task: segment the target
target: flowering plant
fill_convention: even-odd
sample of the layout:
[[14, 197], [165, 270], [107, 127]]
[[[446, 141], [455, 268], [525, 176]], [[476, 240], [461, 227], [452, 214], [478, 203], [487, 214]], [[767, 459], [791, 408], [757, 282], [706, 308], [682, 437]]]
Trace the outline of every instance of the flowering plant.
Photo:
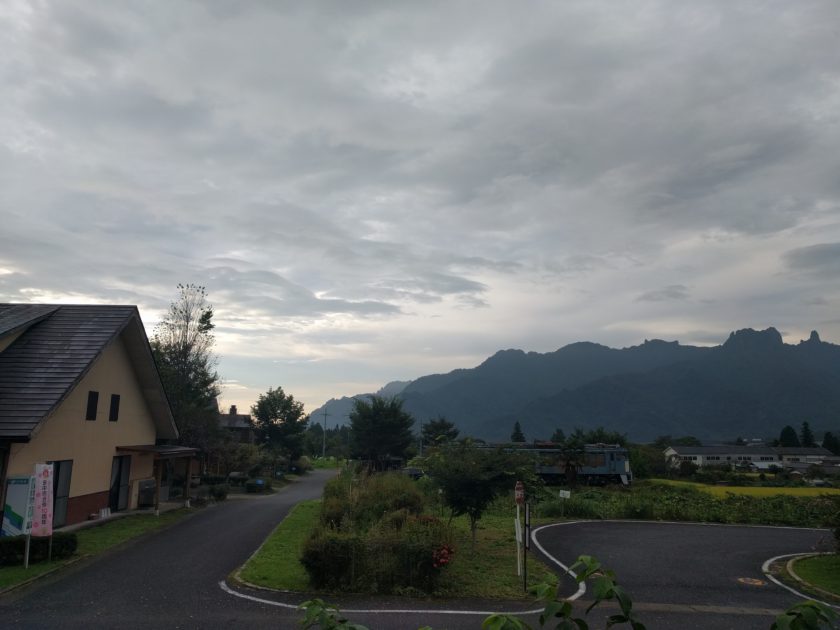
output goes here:
[[433, 568], [440, 568], [448, 564], [451, 560], [455, 550], [449, 545], [444, 545], [432, 552]]

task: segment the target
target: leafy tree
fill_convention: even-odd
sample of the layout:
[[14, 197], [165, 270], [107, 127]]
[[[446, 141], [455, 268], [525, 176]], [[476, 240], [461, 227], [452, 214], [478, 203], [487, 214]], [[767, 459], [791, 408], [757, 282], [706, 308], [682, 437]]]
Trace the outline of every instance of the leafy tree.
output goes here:
[[586, 444], [595, 444], [599, 443], [608, 444], [618, 444], [622, 446], [626, 446], [628, 441], [626, 435], [616, 432], [606, 430], [603, 426], [592, 430], [585, 431], [577, 426], [566, 441], [567, 448], [578, 449], [582, 448]]
[[510, 438], [511, 442], [516, 443], [522, 443], [526, 442], [526, 438], [521, 428], [519, 421], [516, 421]]
[[261, 394], [256, 403], [251, 409], [254, 425], [258, 440], [276, 454], [282, 454], [290, 460], [295, 460], [303, 454], [304, 434], [306, 430], [308, 418], [304, 413], [303, 403], [296, 401], [291, 394], [286, 395], [281, 387], [269, 389], [265, 394]]
[[179, 295], [156, 328], [150, 343], [153, 355], [179, 431], [181, 444], [197, 447], [206, 453], [217, 450], [223, 440], [223, 432], [219, 425], [216, 399], [220, 392], [219, 384], [220, 378], [215, 369], [217, 360], [212, 350], [215, 341], [213, 335], [213, 307], [207, 303], [205, 288], [194, 284], [178, 284]]
[[426, 445], [433, 446], [455, 441], [458, 437], [459, 431], [454, 424], [442, 416], [437, 416], [439, 418], [431, 420], [423, 425], [421, 431], [422, 442]]
[[496, 496], [513, 488], [517, 479], [531, 485], [536, 481], [532, 462], [520, 454], [506, 452], [501, 449], [477, 448], [469, 439], [462, 442], [447, 444], [436, 451], [426, 460], [426, 469], [433, 481], [442, 490], [442, 496], [452, 516], [467, 515], [474, 545], [478, 520]]
[[566, 436], [562, 429], [557, 428], [551, 436], [550, 441], [559, 444], [564, 444], [566, 440]]
[[700, 440], [693, 436], [685, 436], [674, 438], [669, 435], [658, 436], [652, 444], [661, 450], [663, 450], [669, 446], [703, 446]]
[[836, 455], [840, 455], [840, 438], [834, 436], [831, 432], [827, 431], [824, 435], [822, 443], [822, 446], [831, 452]]
[[735, 445], [739, 446], [743, 446], [747, 444], [743, 438], [744, 437], [738, 436], [735, 441]]
[[801, 445], [795, 429], [791, 426], [787, 425], [782, 430], [779, 437], [779, 446], [784, 447], [798, 447]]
[[801, 446], [806, 447], [815, 447], [816, 444], [813, 433], [808, 422], [804, 421], [801, 426], [800, 435], [800, 440]]
[[351, 445], [351, 456], [371, 462], [377, 470], [387, 469], [387, 463], [390, 458], [404, 458], [413, 441], [412, 428], [415, 419], [402, 409], [402, 401], [396, 398], [386, 399], [372, 394], [367, 401], [360, 398], [355, 399], [353, 410], [350, 415]]

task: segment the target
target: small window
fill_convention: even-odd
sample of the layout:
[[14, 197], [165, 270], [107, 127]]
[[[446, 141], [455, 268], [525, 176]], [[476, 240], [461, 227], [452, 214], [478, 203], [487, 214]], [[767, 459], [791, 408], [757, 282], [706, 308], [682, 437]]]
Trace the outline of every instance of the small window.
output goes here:
[[112, 394], [110, 402], [109, 421], [114, 422], [118, 421], [120, 399], [120, 395]]
[[96, 391], [89, 391], [88, 396], [86, 415], [86, 420], [91, 421], [95, 421], [96, 419], [99, 393]]

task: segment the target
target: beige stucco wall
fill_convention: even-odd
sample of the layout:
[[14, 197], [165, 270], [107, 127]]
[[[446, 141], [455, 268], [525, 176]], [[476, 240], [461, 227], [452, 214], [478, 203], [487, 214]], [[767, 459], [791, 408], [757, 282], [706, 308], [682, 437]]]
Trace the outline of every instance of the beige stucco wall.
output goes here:
[[[8, 475], [31, 474], [34, 464], [51, 460], [73, 460], [70, 497], [108, 491], [112, 464], [118, 446], [143, 445], [154, 444], [156, 435], [154, 422], [143, 397], [122, 340], [118, 338], [112, 342], [95, 362], [88, 373], [53, 414], [41, 424], [29, 443], [12, 445]], [[153, 476], [153, 456], [149, 454], [133, 454], [129, 476], [132, 481]], [[99, 392], [96, 421], [85, 421], [88, 394], [91, 390]], [[108, 421], [111, 394], [120, 394], [118, 422]], [[136, 483], [131, 483], [130, 507], [136, 506]]]

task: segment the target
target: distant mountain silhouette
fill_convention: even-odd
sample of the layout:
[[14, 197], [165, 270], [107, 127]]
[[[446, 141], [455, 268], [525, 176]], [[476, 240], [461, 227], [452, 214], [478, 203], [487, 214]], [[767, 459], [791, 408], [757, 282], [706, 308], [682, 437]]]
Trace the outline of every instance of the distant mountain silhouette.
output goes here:
[[355, 398], [363, 397], [368, 397], [375, 394], [376, 395], [388, 398], [400, 395], [410, 381], [392, 381], [387, 384], [378, 391], [371, 393], [358, 394], [352, 397], [343, 397], [339, 399], [331, 399], [321, 406], [310, 413], [311, 423], [323, 423], [324, 419], [324, 410], [328, 414], [326, 420], [328, 429], [333, 428], [338, 425], [349, 424], [349, 415], [353, 408]]
[[[840, 346], [822, 342], [816, 332], [796, 346], [785, 344], [776, 328], [759, 331], [748, 329], [733, 332], [720, 347], [696, 347], [658, 340], [619, 350], [588, 342], [575, 343], [545, 354], [515, 350], [500, 351], [475, 368], [456, 370], [447, 374], [426, 376], [400, 386], [405, 409], [421, 421], [441, 415], [456, 423], [462, 434], [493, 440], [507, 440], [514, 422], [518, 420], [528, 439], [547, 438], [559, 427], [568, 433], [576, 427], [602, 426], [625, 433], [634, 441], [647, 441], [664, 434], [693, 435], [705, 440], [752, 436], [776, 435], [782, 426], [808, 420], [812, 427], [837, 428], [840, 424]], [[353, 399], [329, 402], [334, 405]]]

